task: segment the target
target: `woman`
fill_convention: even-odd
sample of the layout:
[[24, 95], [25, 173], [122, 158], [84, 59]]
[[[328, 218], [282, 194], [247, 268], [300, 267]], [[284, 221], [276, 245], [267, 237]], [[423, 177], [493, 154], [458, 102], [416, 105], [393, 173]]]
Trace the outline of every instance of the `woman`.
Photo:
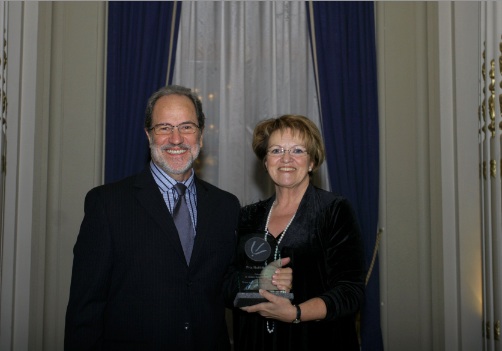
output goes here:
[[[289, 258], [293, 274], [292, 284], [293, 302], [260, 289], [260, 293], [268, 302], [234, 309], [234, 351], [293, 350], [312, 350], [321, 349], [351, 351], [359, 349], [355, 320], [364, 298], [365, 273], [363, 252], [359, 226], [352, 208], [348, 201], [343, 197], [313, 186], [309, 180], [325, 159], [325, 151], [321, 135], [314, 123], [304, 116], [296, 115], [284, 115], [278, 118], [262, 121], [255, 127], [252, 146], [257, 157], [262, 161], [275, 187], [275, 194], [268, 199], [243, 207], [240, 215], [239, 232], [264, 231], [272, 244], [273, 260]], [[229, 298], [235, 295], [237, 288], [237, 272], [230, 277]], [[281, 280], [279, 287], [287, 290], [287, 280]]]

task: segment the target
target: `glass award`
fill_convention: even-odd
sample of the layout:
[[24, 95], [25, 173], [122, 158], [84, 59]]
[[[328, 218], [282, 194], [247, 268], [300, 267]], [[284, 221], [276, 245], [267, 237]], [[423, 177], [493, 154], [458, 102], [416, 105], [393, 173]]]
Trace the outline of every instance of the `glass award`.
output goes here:
[[244, 234], [240, 233], [239, 238], [237, 251], [238, 269], [238, 277], [239, 291], [234, 300], [234, 307], [242, 307], [268, 301], [258, 293], [258, 289], [265, 289], [272, 293], [293, 300], [293, 293], [287, 293], [286, 291], [278, 290], [276, 286], [272, 284], [272, 277], [276, 269], [281, 267], [281, 259], [274, 259], [275, 247], [275, 239], [264, 231], [257, 231]]

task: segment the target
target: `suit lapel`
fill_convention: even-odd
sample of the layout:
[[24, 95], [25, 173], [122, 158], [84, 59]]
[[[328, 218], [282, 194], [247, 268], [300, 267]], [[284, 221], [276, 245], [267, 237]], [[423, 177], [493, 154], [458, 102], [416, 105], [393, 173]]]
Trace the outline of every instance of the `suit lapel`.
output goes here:
[[210, 203], [209, 189], [195, 176], [195, 181], [197, 192], [197, 218], [196, 235], [193, 249], [191, 259], [191, 263], [195, 262], [199, 256], [200, 250], [203, 250], [207, 238], [207, 234], [214, 220], [211, 215], [211, 208], [215, 205]]
[[139, 174], [135, 183], [136, 196], [140, 205], [144, 208], [154, 222], [156, 222], [166, 235], [172, 246], [183, 261], [186, 261], [175, 224], [156, 183], [148, 167], [146, 170]]

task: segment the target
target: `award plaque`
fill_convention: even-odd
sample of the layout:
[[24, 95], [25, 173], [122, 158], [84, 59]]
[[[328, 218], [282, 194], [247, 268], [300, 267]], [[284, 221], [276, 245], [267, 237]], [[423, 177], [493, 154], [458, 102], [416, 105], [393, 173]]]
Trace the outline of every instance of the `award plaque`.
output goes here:
[[237, 255], [239, 267], [239, 278], [238, 276], [239, 291], [234, 300], [234, 307], [242, 307], [268, 301], [258, 293], [258, 289], [265, 289], [272, 293], [293, 300], [293, 293], [288, 293], [285, 291], [278, 290], [276, 286], [272, 284], [272, 276], [277, 268], [281, 267], [281, 259], [274, 259], [275, 246], [273, 237], [264, 231], [258, 231], [247, 234], [241, 235], [238, 242]]

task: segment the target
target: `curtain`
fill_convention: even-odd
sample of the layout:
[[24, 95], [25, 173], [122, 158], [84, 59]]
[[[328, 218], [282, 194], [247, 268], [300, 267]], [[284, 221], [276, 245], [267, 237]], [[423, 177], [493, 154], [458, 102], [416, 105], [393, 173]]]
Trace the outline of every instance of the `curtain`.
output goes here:
[[149, 159], [149, 148], [144, 129], [144, 113], [148, 97], [156, 90], [171, 80], [176, 48], [177, 32], [181, 2], [172, 1], [166, 2], [157, 2], [111, 1], [108, 5], [107, 91], [106, 102], [105, 183], [115, 181], [142, 170]]
[[501, 336], [502, 302], [502, 202], [501, 169], [502, 112], [502, 5], [498, 2], [481, 2], [481, 41], [483, 45], [481, 55], [480, 81], [479, 138], [480, 175], [482, 219], [483, 295], [483, 333], [484, 339], [483, 350], [487, 351], [502, 350]]
[[380, 322], [379, 266], [377, 253], [379, 233], [377, 233], [379, 184], [379, 142], [374, 8], [373, 2], [333, 2], [311, 1], [307, 3], [309, 14], [311, 38], [319, 96], [323, 133], [327, 148], [327, 160], [332, 190], [345, 196], [350, 200], [354, 207], [360, 223], [364, 242], [368, 275], [366, 290], [366, 300], [361, 314], [360, 329], [362, 350], [374, 351], [383, 350]]
[[[221, 1], [215, 2], [184, 1], [180, 27], [174, 78], [175, 83], [196, 88], [202, 100], [206, 116], [206, 129], [204, 133], [204, 144], [196, 169], [202, 178], [237, 195], [243, 205], [268, 197], [273, 191], [272, 183], [266, 175], [264, 168], [257, 160], [251, 148], [252, 132], [258, 121], [268, 118], [290, 113], [306, 115], [320, 127], [312, 59], [310, 54], [304, 2], [276, 1]], [[324, 165], [313, 183], [328, 189], [326, 166]]]

